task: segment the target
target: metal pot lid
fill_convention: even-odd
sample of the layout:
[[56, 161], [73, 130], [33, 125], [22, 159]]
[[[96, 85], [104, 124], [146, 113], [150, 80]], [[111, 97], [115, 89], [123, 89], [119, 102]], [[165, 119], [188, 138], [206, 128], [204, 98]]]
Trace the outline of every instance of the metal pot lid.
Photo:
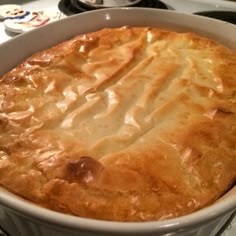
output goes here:
[[77, 0], [78, 2], [87, 6], [88, 7], [98, 8], [102, 8], [121, 7], [125, 7], [134, 5], [142, 1], [143, 0]]

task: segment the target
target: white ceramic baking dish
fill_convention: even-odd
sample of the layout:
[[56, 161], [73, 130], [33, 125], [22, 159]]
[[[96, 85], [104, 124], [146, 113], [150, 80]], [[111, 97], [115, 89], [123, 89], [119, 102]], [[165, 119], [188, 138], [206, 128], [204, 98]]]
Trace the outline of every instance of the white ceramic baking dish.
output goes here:
[[[211, 206], [189, 215], [170, 220], [156, 222], [138, 223], [122, 223], [85, 219], [47, 210], [23, 200], [5, 190], [0, 188], [0, 223], [4, 229], [13, 236], [49, 236], [53, 235], [62, 236], [85, 236], [112, 235], [173, 236], [212, 236], [216, 234], [221, 227], [230, 217], [236, 208], [236, 190], [233, 189], [229, 192], [219, 201]], [[209, 37], [215, 39], [236, 50], [236, 27], [228, 23], [197, 16], [163, 10], [132, 8], [122, 8], [120, 9], [108, 9], [95, 11], [70, 17], [48, 25], [15, 38], [5, 43], [0, 46], [0, 75], [4, 73], [33, 53], [52, 46], [77, 34], [94, 31], [106, 27], [116, 27], [125, 25], [138, 26], [152, 26], [181, 31], [192, 31]]]

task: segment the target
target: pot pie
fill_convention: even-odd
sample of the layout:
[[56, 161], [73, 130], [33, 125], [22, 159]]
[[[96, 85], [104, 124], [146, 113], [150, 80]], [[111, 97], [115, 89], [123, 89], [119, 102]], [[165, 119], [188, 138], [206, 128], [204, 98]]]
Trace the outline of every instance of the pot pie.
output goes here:
[[191, 33], [177, 33], [154, 28], [132, 27], [106, 29], [78, 36], [70, 40], [32, 56], [2, 77], [0, 81], [0, 185], [12, 192], [41, 206], [57, 211], [82, 217], [115, 221], [148, 221], [168, 219], [188, 214], [211, 204], [218, 199], [236, 183], [236, 53], [214, 41]]

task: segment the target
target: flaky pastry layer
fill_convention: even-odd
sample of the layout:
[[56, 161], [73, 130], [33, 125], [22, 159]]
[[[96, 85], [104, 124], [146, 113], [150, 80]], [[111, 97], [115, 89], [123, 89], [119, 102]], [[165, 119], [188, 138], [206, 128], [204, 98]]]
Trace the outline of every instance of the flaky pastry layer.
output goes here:
[[180, 33], [165, 31], [153, 28], [141, 28], [123, 27], [114, 29], [104, 29], [100, 31], [79, 36], [32, 56], [0, 79], [0, 185], [22, 197], [47, 208], [83, 217], [117, 221], [146, 221], [167, 219], [187, 214], [211, 204], [223, 194], [236, 182], [236, 53], [218, 43], [191, 33]]

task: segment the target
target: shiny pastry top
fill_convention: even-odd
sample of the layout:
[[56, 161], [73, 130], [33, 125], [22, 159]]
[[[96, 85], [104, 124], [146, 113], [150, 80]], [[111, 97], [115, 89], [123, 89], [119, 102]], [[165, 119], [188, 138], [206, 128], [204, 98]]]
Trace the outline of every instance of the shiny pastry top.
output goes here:
[[0, 79], [0, 185], [20, 196], [46, 208], [83, 217], [117, 221], [146, 221], [167, 219], [191, 213], [212, 203], [236, 183], [236, 53], [214, 41], [191, 33], [179, 33], [150, 28], [141, 28], [123, 27], [112, 29], [104, 29], [97, 32], [81, 35], [32, 56]]

